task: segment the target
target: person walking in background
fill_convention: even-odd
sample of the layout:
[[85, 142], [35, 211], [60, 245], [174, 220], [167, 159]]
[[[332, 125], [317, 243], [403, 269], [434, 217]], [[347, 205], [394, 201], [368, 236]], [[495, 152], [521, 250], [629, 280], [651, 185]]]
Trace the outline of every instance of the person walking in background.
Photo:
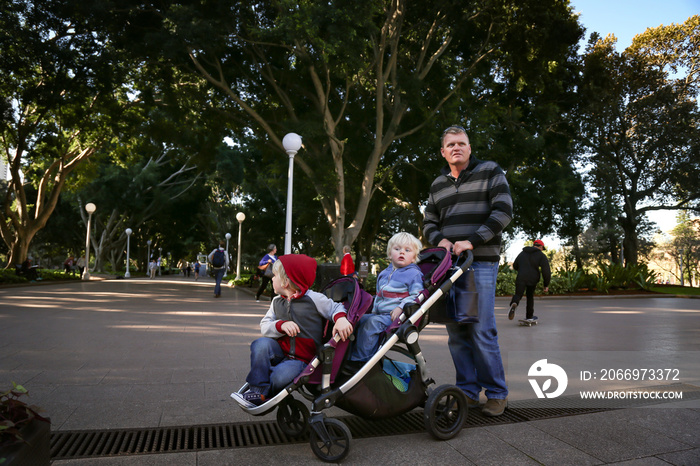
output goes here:
[[214, 293], [214, 298], [219, 298], [221, 295], [221, 282], [229, 266], [229, 260], [227, 252], [225, 249], [225, 243], [223, 240], [219, 242], [219, 246], [210, 253], [207, 260], [212, 264], [212, 268], [216, 283]]
[[[258, 301], [268, 285], [271, 281], [273, 275], [272, 272], [272, 266], [277, 259], [276, 253], [277, 251], [276, 245], [270, 244], [267, 249], [267, 253], [260, 261], [258, 267], [261, 279], [261, 283], [256, 293], [256, 302]], [[271, 301], [275, 296], [275, 291], [274, 288], [271, 294]]]
[[74, 257], [70, 254], [67, 259], [64, 262], [64, 269], [65, 273], [70, 273], [73, 275], [75, 274], [74, 263]]
[[195, 280], [196, 282], [199, 278], [199, 276], [201, 265], [198, 259], [195, 261], [194, 268], [194, 272]]
[[77, 266], [79, 271], [80, 276], [82, 277], [85, 266], [85, 257], [81, 255], [78, 260], [77, 262]]
[[156, 258], [152, 258], [149, 267], [150, 276], [149, 277], [150, 279], [154, 279], [156, 275], [156, 273], [158, 266]]
[[343, 248], [344, 255], [341, 261], [340, 270], [341, 275], [345, 276], [348, 275], [356, 276], [354, 263], [351, 254], [351, 249], [349, 245], [345, 245]]
[[[501, 232], [511, 222], [513, 205], [509, 187], [503, 171], [499, 165], [491, 161], [483, 161], [471, 156], [471, 146], [465, 129], [459, 126], [450, 126], [442, 133], [441, 152], [447, 163], [430, 187], [428, 203], [425, 210], [424, 233], [429, 243], [446, 249], [456, 255], [472, 249], [474, 257], [472, 267], [478, 295], [478, 323], [461, 325], [456, 323], [446, 324], [448, 344], [456, 371], [456, 385], [462, 389], [468, 397], [470, 406], [479, 406], [480, 391], [485, 390], [487, 401], [481, 411], [488, 416], [500, 416], [507, 407], [508, 389], [497, 334], [495, 315], [495, 293], [501, 245]], [[462, 294], [468, 291], [467, 274], [460, 277], [453, 285], [455, 293]]]
[[511, 300], [508, 316], [510, 321], [514, 318], [516, 310], [523, 295], [526, 294], [526, 321], [533, 322], [538, 319], [534, 314], [534, 294], [536, 286], [540, 279], [540, 269], [543, 280], [544, 292], [547, 293], [549, 284], [551, 279], [551, 273], [549, 261], [543, 251], [546, 248], [542, 240], [535, 240], [532, 246], [524, 247], [515, 260], [512, 267], [517, 271], [516, 286], [515, 293]]

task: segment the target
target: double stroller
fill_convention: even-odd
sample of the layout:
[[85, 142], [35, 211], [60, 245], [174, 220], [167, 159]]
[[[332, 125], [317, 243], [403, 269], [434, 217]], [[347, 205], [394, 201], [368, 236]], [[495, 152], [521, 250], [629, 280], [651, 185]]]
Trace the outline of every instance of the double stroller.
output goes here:
[[[407, 305], [402, 315], [387, 328], [383, 344], [369, 361], [361, 363], [349, 360], [354, 338], [342, 342], [337, 335], [330, 339], [319, 351], [316, 357], [288, 386], [259, 406], [240, 405], [243, 410], [252, 415], [264, 415], [277, 408], [277, 422], [282, 432], [291, 437], [301, 436], [309, 429], [310, 446], [318, 458], [327, 462], [337, 462], [346, 457], [350, 449], [351, 431], [342, 421], [326, 417], [324, 410], [335, 406], [366, 419], [380, 419], [398, 416], [420, 406], [424, 408], [424, 426], [435, 439], [445, 440], [453, 438], [462, 429], [467, 416], [467, 398], [463, 391], [454, 385], [431, 386], [436, 382], [429, 377], [426, 362], [418, 343], [420, 331], [429, 323], [431, 310], [444, 316], [445, 298], [453, 284], [471, 265], [473, 258], [470, 250], [453, 264], [451, 255], [445, 248], [428, 248], [420, 252], [418, 264], [424, 276], [424, 289], [413, 304]], [[342, 277], [327, 284], [321, 292], [335, 301], [343, 303], [347, 311], [347, 318], [355, 327], [362, 316], [372, 308], [373, 297], [361, 288], [357, 280], [351, 277]], [[386, 355], [390, 350], [398, 353], [416, 364], [409, 364], [391, 359]], [[294, 392], [311, 402], [311, 410], [303, 402], [293, 397]], [[247, 382], [236, 392], [242, 395], [248, 388]]]

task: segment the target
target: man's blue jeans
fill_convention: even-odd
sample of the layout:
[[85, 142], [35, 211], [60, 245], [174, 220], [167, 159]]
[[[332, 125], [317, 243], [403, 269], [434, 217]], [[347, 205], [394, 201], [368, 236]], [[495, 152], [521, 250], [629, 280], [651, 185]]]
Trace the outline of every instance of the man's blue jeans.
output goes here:
[[226, 271], [226, 267], [221, 267], [223, 268], [214, 269], [215, 273], [215, 277], [216, 281], [214, 293], [216, 295], [220, 295], [221, 293], [221, 283]]
[[[477, 400], [483, 388], [488, 399], [505, 399], [508, 394], [505, 378], [505, 374], [498, 341], [495, 317], [495, 296], [498, 262], [473, 262], [473, 271], [478, 295], [478, 310], [479, 324], [446, 324], [448, 335], [448, 344], [456, 372], [456, 384], [472, 399]], [[467, 284], [466, 277], [462, 276], [453, 285], [457, 293], [466, 291]]]
[[253, 341], [251, 345], [251, 368], [246, 380], [251, 387], [252, 391], [266, 395], [274, 395], [294, 380], [308, 364], [299, 360], [286, 358], [277, 340], [267, 337], [262, 337]]

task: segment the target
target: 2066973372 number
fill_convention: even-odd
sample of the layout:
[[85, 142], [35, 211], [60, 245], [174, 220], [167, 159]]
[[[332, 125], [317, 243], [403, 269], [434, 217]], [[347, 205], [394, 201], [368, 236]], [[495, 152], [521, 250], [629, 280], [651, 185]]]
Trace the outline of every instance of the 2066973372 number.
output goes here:
[[601, 375], [600, 380], [617, 381], [641, 381], [645, 380], [656, 381], [680, 381], [679, 377], [680, 373], [679, 369], [601, 369], [600, 373]]

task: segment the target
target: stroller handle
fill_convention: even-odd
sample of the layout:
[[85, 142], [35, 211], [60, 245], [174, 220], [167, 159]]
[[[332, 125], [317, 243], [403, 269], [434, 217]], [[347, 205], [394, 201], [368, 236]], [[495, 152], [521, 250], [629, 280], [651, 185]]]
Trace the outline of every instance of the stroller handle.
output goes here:
[[[465, 273], [471, 266], [473, 262], [473, 250], [465, 250], [458, 256], [454, 262], [453, 260], [453, 265], [460, 268]], [[460, 266], [459, 261], [464, 258], [464, 261]]]

